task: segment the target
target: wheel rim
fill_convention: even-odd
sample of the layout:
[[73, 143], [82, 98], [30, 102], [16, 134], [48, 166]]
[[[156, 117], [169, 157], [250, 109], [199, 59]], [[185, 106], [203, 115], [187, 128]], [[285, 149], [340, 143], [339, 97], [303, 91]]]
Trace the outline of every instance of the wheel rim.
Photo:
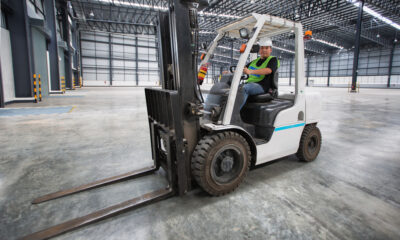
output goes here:
[[316, 135], [312, 135], [314, 136], [311, 136], [309, 140], [307, 145], [307, 149], [310, 154], [314, 154], [317, 151], [319, 143], [318, 137]]
[[237, 178], [242, 170], [244, 161], [244, 157], [241, 151], [237, 146], [233, 145], [226, 145], [216, 152], [212, 160], [211, 165], [211, 176], [214, 181], [218, 184], [226, 184]]

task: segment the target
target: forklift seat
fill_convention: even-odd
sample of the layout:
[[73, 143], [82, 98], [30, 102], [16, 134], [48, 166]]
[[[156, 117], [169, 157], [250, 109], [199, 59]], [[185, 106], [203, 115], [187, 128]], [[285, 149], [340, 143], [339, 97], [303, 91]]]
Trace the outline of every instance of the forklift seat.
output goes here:
[[257, 126], [262, 127], [273, 127], [275, 119], [278, 113], [283, 110], [292, 107], [295, 103], [291, 100], [283, 99], [273, 99], [268, 102], [260, 103], [246, 103], [242, 109], [240, 113], [243, 122]]
[[263, 93], [265, 94], [253, 95], [249, 96], [248, 98], [248, 102], [251, 103], [262, 103], [269, 102], [275, 98], [269, 93]]

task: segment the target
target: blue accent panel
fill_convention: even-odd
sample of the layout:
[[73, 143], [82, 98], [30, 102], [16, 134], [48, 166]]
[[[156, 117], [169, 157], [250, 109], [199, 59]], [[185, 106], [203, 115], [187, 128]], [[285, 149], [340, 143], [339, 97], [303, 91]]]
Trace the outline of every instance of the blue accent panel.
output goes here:
[[281, 127], [275, 128], [275, 131], [279, 131], [293, 128], [300, 127], [305, 125], [305, 123], [299, 123], [301, 124], [297, 124], [285, 126]]
[[0, 109], [0, 117], [15, 116], [26, 116], [31, 115], [52, 114], [57, 114], [68, 113], [72, 108], [72, 106], [66, 106], [64, 107], [55, 107], [35, 108], [26, 108], [10, 109], [4, 108], [6, 109]]

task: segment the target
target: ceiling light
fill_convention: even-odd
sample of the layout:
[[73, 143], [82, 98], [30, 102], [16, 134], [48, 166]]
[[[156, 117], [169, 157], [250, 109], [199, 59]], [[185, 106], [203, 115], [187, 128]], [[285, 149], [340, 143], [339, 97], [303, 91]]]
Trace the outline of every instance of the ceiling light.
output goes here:
[[208, 31], [199, 31], [200, 34], [216, 34], [214, 32]]
[[379, 32], [376, 36], [378, 39], [380, 36]]
[[143, 8], [147, 9], [160, 10], [168, 10], [168, 8], [167, 7], [163, 7], [154, 5], [150, 5], [146, 4], [136, 3], [128, 2], [120, 0], [99, 0], [97, 1], [109, 3], [116, 5], [123, 6], [131, 6]]
[[[242, 16], [233, 15], [227, 14], [219, 14], [210, 12], [206, 12], [200, 11], [198, 14], [201, 16], [219, 17], [225, 18], [238, 19], [242, 18]], [[218, 17], [217, 21], [219, 19]]]
[[326, 45], [340, 49], [342, 49], [345, 47], [335, 44], [336, 43], [332, 43], [319, 39], [313, 38], [313, 41], [316, 41]]
[[394, 40], [395, 43], [399, 41], [398, 40], [396, 37]]
[[[218, 46], [218, 47], [223, 49], [232, 50], [232, 48], [224, 46]], [[233, 49], [233, 51], [239, 51], [239, 49]]]
[[291, 50], [283, 48], [277, 46], [273, 46], [273, 49], [276, 49], [287, 52], [294, 54], [295, 54], [295, 52]]
[[94, 17], [94, 14], [92, 10], [91, 10], [89, 14], [90, 17]]
[[[380, 20], [399, 30], [400, 30], [400, 25], [385, 17], [380, 14], [379, 13], [364, 5], [363, 10], [364, 11], [371, 15], [379, 20]], [[360, 3], [356, 0], [346, 0], [351, 3], [357, 7], [361, 6], [360, 5]]]

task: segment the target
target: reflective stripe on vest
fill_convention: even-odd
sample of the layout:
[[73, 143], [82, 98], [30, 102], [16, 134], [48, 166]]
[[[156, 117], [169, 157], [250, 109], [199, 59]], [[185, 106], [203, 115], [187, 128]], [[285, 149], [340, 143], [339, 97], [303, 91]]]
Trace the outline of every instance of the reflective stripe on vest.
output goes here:
[[[260, 57], [252, 61], [248, 68], [251, 70], [256, 70], [266, 68], [269, 62], [275, 56], [270, 56], [259, 66], [257, 66], [257, 63], [260, 59]], [[246, 81], [246, 83], [257, 82], [259, 82], [264, 79], [265, 75], [252, 74], [251, 73], [249, 77]], [[281, 67], [280, 66], [280, 63], [278, 59], [277, 60], [277, 68]]]

